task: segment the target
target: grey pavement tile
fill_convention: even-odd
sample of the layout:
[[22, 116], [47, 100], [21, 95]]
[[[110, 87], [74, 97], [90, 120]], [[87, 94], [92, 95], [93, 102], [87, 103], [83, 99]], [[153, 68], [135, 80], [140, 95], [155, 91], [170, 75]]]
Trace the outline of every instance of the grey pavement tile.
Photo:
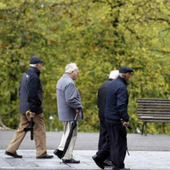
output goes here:
[[12, 167], [12, 165], [6, 161], [6, 159], [1, 157], [0, 155], [0, 167]]
[[28, 160], [26, 161], [22, 159], [7, 158], [6, 159], [7, 164], [8, 163], [14, 167], [38, 167], [38, 165], [36, 163], [32, 162], [31, 162]]

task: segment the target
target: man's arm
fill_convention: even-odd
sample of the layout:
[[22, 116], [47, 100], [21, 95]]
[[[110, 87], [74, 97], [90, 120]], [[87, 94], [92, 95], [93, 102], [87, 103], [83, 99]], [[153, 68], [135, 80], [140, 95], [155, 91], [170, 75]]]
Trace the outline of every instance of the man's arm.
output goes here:
[[39, 103], [38, 91], [39, 79], [35, 77], [31, 79], [30, 80], [28, 83], [28, 99], [29, 109], [30, 111], [35, 113], [36, 111], [38, 101]]
[[124, 121], [127, 122], [129, 121], [129, 116], [127, 111], [128, 107], [127, 109], [128, 102], [127, 104], [128, 98], [128, 94], [127, 89], [121, 88], [118, 90], [117, 97], [117, 106], [119, 113]]
[[99, 91], [98, 89], [97, 101], [97, 106], [99, 109]]
[[75, 85], [71, 83], [72, 84], [70, 84], [66, 87], [65, 94], [66, 101], [68, 105], [72, 108], [76, 110], [78, 109], [82, 109], [82, 106], [80, 98], [78, 96], [78, 91]]

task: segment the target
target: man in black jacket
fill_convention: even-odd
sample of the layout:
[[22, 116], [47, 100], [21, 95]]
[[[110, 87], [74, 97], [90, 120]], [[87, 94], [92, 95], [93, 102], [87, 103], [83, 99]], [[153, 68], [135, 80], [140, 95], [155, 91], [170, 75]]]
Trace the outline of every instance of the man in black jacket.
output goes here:
[[129, 80], [133, 71], [132, 69], [126, 66], [120, 67], [118, 79], [112, 81], [107, 85], [106, 94], [105, 114], [105, 118], [107, 129], [109, 136], [110, 153], [106, 148], [97, 153], [97, 155], [93, 156], [93, 159], [98, 166], [104, 170], [104, 166], [103, 162], [109, 155], [110, 154], [110, 158], [113, 164], [114, 165], [112, 170], [116, 170], [125, 169], [124, 161], [127, 149], [127, 140], [126, 136], [127, 134], [126, 129], [129, 125], [129, 116], [127, 111], [128, 107], [128, 98], [127, 83]]
[[24, 128], [28, 127], [30, 119], [33, 118], [34, 122], [35, 122], [34, 129], [34, 136], [36, 147], [36, 158], [39, 159], [48, 159], [54, 157], [51, 155], [47, 155], [46, 148], [46, 143], [45, 124], [42, 110], [43, 94], [42, 86], [41, 82], [39, 78], [41, 72], [40, 71], [42, 67], [43, 60], [37, 57], [32, 57], [30, 61], [30, 69], [26, 71], [23, 75], [22, 80], [20, 86], [20, 111], [21, 115], [19, 127], [16, 133], [8, 147], [5, 153], [6, 155], [11, 156], [15, 158], [22, 158], [22, 156], [17, 154], [17, 152], [16, 152], [20, 145], [26, 134], [24, 130]]
[[[106, 88], [109, 82], [110, 82], [118, 77], [119, 72], [118, 70], [114, 70], [110, 72], [109, 79], [100, 86], [98, 90], [97, 104], [99, 111], [100, 127], [99, 137], [98, 150], [100, 151], [105, 144], [108, 137], [108, 133], [107, 131], [105, 119], [104, 115], [105, 109], [105, 102], [106, 92]], [[104, 163], [108, 166], [112, 165], [109, 159], [110, 158], [106, 159]]]

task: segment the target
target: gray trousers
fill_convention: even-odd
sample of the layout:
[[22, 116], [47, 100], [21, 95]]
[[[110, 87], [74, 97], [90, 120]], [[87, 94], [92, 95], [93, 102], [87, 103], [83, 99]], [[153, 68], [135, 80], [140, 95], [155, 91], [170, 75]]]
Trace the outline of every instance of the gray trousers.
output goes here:
[[[63, 133], [61, 141], [58, 148], [59, 150], [63, 150], [68, 136], [71, 128], [71, 125], [72, 121], [68, 121], [70, 122], [62, 122], [63, 124]], [[73, 151], [77, 137], [77, 132], [78, 126], [77, 124], [77, 126], [74, 130], [73, 133], [69, 146], [65, 155], [63, 158], [64, 159], [72, 159], [73, 157]], [[77, 123], [78, 124], [78, 121]]]

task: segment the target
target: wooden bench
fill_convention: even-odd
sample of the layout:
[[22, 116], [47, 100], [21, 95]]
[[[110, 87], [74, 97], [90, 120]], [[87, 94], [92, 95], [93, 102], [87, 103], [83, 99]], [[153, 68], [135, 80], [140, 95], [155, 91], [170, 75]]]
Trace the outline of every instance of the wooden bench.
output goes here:
[[140, 121], [141, 120], [143, 122], [142, 129], [142, 135], [144, 132], [144, 127], [145, 129], [145, 136], [147, 133], [147, 123], [152, 122], [162, 122], [164, 127], [164, 123], [166, 123], [170, 122], [170, 99], [147, 99], [143, 98], [141, 99], [137, 99], [137, 115]]

